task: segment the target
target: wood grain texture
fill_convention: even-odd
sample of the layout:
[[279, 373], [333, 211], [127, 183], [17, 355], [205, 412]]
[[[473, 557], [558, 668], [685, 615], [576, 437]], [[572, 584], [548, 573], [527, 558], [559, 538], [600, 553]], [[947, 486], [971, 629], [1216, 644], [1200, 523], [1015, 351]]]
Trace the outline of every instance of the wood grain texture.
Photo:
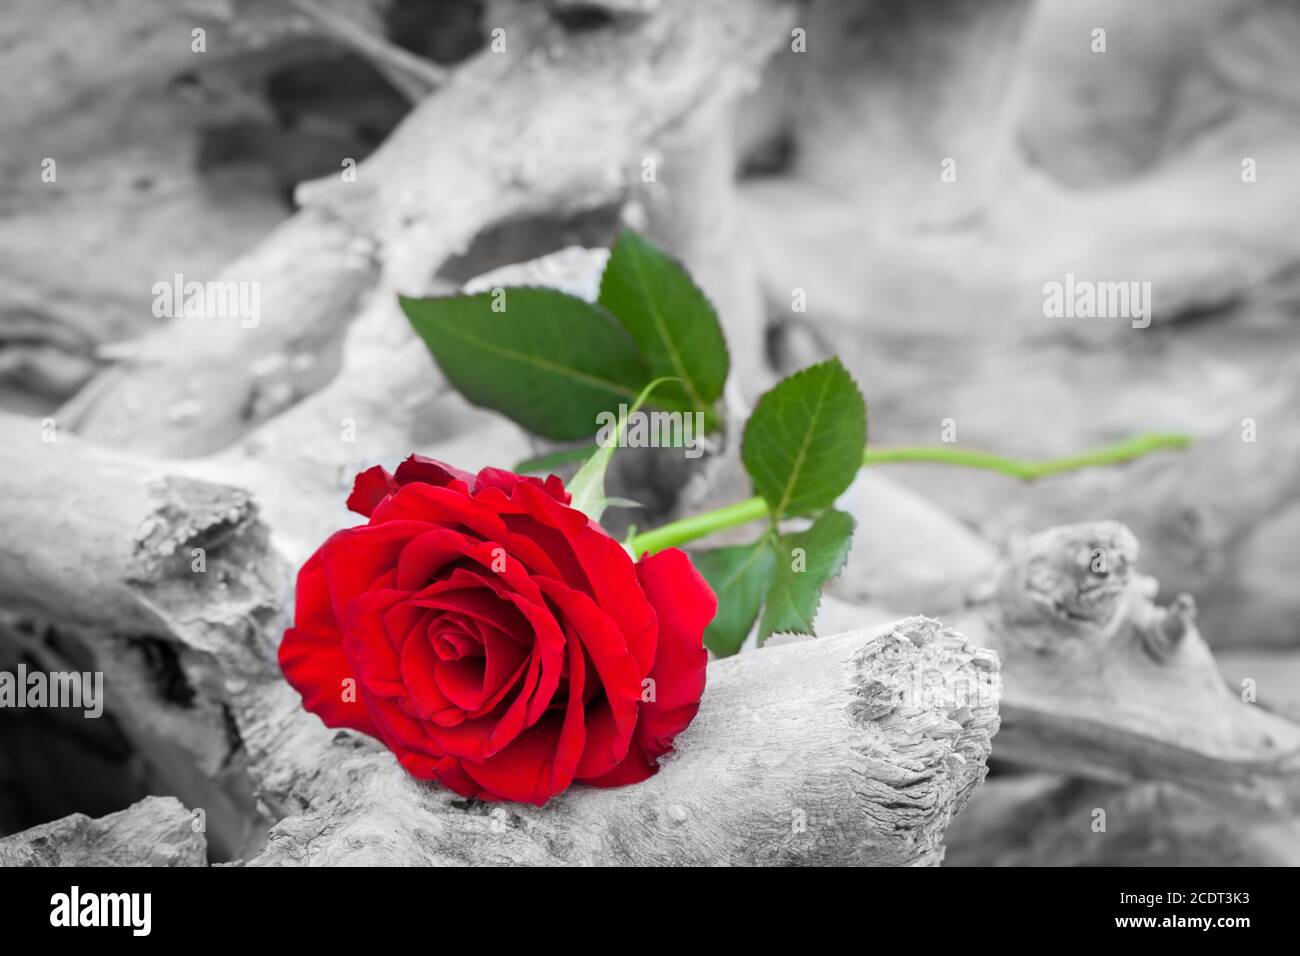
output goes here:
[[73, 814], [0, 839], [0, 867], [103, 866], [201, 866], [206, 864], [206, 843], [200, 826], [196, 826], [196, 818], [173, 797], [147, 797], [127, 809], [95, 819], [79, 814]]
[[241, 328], [238, 319], [175, 319], [145, 338], [112, 350], [117, 362], [96, 376], [59, 415], [86, 437], [155, 456], [194, 456], [215, 452], [322, 386], [338, 368], [337, 350], [345, 331], [367, 343], [391, 342], [404, 322], [393, 304], [394, 293], [423, 294], [440, 266], [492, 226], [540, 215], [561, 217], [608, 206], [626, 198], [630, 181], [656, 138], [689, 117], [721, 90], [751, 81], [783, 32], [792, 11], [771, 1], [700, 4], [671, 0], [653, 15], [621, 29], [587, 37], [568, 35], [536, 5], [508, 4], [493, 13], [507, 37], [505, 53], [484, 52], [456, 69], [445, 84], [420, 104], [358, 168], [355, 183], [336, 177], [300, 184], [295, 195], [301, 210], [218, 277], [262, 283], [262, 316], [257, 328]]
[[1193, 599], [1181, 594], [1165, 608], [1154, 603], [1158, 582], [1137, 572], [1138, 542], [1119, 522], [1094, 522], [1053, 528], [1029, 539], [1009, 560], [990, 599], [971, 614], [955, 616], [954, 625], [1002, 657], [1006, 679], [998, 757], [1041, 769], [1116, 781], [1165, 781], [1240, 812], [1262, 817], [1294, 815], [1300, 807], [1300, 726], [1242, 697], [1241, 688], [1229, 688], [1198, 629]]
[[913, 617], [878, 632], [857, 632], [712, 662], [701, 711], [659, 774], [638, 786], [606, 790], [573, 788], [541, 808], [467, 801], [398, 773], [392, 757], [344, 732], [334, 735], [329, 766], [284, 749], [283, 755], [303, 765], [291, 791], [305, 806], [272, 829], [267, 848], [253, 864], [565, 864], [620, 865], [782, 864], [931, 865], [942, 860], [941, 834], [983, 778], [992, 735], [997, 731], [997, 659], [932, 620]]
[[[168, 474], [153, 465], [68, 436], [42, 443], [37, 421], [4, 415], [0, 422], [0, 509], [12, 534], [0, 542], [0, 601], [14, 614], [34, 616], [62, 631], [106, 674], [107, 704], [137, 746], [177, 764], [174, 789], [210, 814], [212, 836], [237, 855], [253, 854], [258, 837], [240, 824], [255, 816], [277, 821], [256, 863], [758, 863], [933, 864], [941, 861], [941, 833], [983, 777], [997, 718], [999, 683], [996, 657], [930, 619], [912, 618], [884, 629], [774, 648], [713, 663], [702, 711], [661, 773], [644, 785], [616, 790], [572, 789], [541, 810], [468, 802], [409, 777], [376, 741], [323, 727], [280, 676], [274, 656], [291, 596], [291, 567], [277, 551], [250, 495], [242, 489]], [[151, 679], [147, 659], [128, 650], [127, 634], [158, 643], [174, 656], [188, 696], [179, 704]], [[193, 571], [195, 548], [204, 548], [206, 571]]]

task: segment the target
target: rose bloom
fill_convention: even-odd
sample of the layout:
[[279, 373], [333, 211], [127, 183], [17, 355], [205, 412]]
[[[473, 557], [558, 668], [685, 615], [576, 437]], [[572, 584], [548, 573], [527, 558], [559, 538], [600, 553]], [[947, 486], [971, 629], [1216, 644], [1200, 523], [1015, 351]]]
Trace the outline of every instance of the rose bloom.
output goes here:
[[701, 636], [716, 612], [716, 597], [682, 551], [671, 548], [634, 563], [622, 546], [575, 508], [558, 477], [541, 480], [490, 468], [471, 475], [433, 460], [412, 455], [391, 475], [379, 466], [359, 474], [347, 506], [370, 519], [367, 524], [334, 533], [305, 564], [298, 575], [294, 624], [284, 634], [278, 657], [286, 678], [327, 726], [351, 728], [379, 738], [417, 778], [436, 780], [463, 796], [542, 804], [575, 782], [605, 787], [639, 782], [654, 774], [674, 738], [694, 719], [704, 687], [706, 658]]

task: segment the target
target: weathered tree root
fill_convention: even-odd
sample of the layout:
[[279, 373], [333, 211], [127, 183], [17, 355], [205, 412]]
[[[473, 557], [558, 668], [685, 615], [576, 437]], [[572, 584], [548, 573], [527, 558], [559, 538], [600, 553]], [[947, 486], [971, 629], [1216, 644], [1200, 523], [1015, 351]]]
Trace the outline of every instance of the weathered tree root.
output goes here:
[[1257, 816], [1294, 816], [1300, 809], [1300, 726], [1245, 699], [1242, 688], [1228, 688], [1197, 628], [1192, 598], [1181, 594], [1165, 609], [1153, 604], [1158, 582], [1135, 571], [1139, 543], [1123, 524], [1107, 521], [1057, 527], [1032, 537], [1006, 566], [989, 601], [970, 615], [956, 617], [953, 624], [979, 644], [999, 652], [1006, 681], [998, 758], [1042, 769], [1115, 781], [1160, 781], [1172, 783], [1205, 798]]
[[332, 767], [308, 782], [305, 811], [276, 825], [255, 864], [618, 864], [622, 865], [787, 864], [925, 865], [942, 860], [941, 834], [983, 778], [992, 735], [997, 731], [997, 659], [934, 621], [912, 617], [880, 633], [859, 632], [713, 662], [701, 711], [659, 774], [639, 786], [606, 790], [573, 788], [541, 808], [467, 801], [399, 773], [393, 757], [340, 732], [328, 757]]
[[[164, 474], [160, 469], [65, 435], [42, 443], [37, 421], [0, 417], [0, 507], [13, 534], [0, 541], [0, 603], [78, 640], [107, 678], [107, 705], [142, 752], [174, 769], [166, 784], [208, 816], [209, 834], [233, 856], [248, 856], [257, 846], [240, 811], [279, 820], [256, 863], [451, 862], [671, 863], [742, 862], [937, 863], [943, 829], [980, 781], [997, 721], [997, 659], [932, 621], [911, 618], [880, 634], [857, 633], [713, 663], [704, 707], [664, 771], [643, 786], [614, 790], [574, 789], [540, 810], [472, 803], [411, 779], [375, 741], [324, 728], [280, 677], [274, 656], [290, 594], [290, 567], [275, 550], [248, 494], [238, 489]], [[148, 661], [128, 647], [142, 638], [168, 648], [185, 683], [183, 701], [150, 679]], [[224, 781], [218, 770], [242, 770]]]
[[127, 809], [95, 819], [76, 813], [0, 840], [0, 867], [43, 866], [203, 866], [206, 861], [202, 824], [173, 797], [148, 797]]
[[947, 866], [1294, 866], [1300, 863], [1300, 835], [1291, 821], [1264, 820], [1240, 813], [1224, 813], [1222, 808], [1175, 785], [1155, 783], [1121, 784], [1043, 774], [991, 776], [945, 836]]
[[251, 329], [234, 319], [176, 319], [140, 341], [113, 350], [120, 363], [101, 372], [58, 416], [80, 434], [126, 449], [164, 457], [213, 453], [317, 389], [336, 370], [336, 348], [367, 294], [379, 290], [353, 331], [364, 340], [383, 340], [385, 331], [400, 323], [392, 292], [423, 293], [439, 267], [491, 226], [539, 215], [564, 216], [621, 203], [654, 140], [694, 116], [703, 102], [714, 108], [718, 92], [755, 79], [763, 61], [787, 37], [792, 11], [770, 0], [703, 4], [666, 0], [654, 14], [598, 36], [568, 35], [535, 5], [503, 6], [506, 52], [482, 54], [457, 68], [454, 77], [417, 107], [359, 169], [354, 183], [335, 178], [302, 184], [296, 194], [302, 209], [219, 278], [262, 283], [262, 319]]

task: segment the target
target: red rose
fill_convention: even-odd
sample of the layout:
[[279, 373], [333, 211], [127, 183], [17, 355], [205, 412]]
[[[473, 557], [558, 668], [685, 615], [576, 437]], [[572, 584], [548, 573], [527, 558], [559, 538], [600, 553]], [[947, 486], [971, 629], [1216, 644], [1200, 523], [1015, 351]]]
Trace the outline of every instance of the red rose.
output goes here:
[[367, 524], [335, 533], [304, 565], [298, 576], [294, 626], [285, 632], [278, 656], [284, 675], [328, 726], [356, 729], [381, 739], [412, 775], [441, 782], [463, 796], [543, 803], [575, 781], [605, 787], [646, 780], [696, 713], [705, 683], [704, 630], [714, 616], [717, 599], [682, 551], [669, 549], [634, 563], [622, 546], [574, 508], [559, 478], [535, 479], [492, 468], [471, 475], [414, 455], [391, 475], [378, 466], [358, 475], [348, 506], [371, 520]]

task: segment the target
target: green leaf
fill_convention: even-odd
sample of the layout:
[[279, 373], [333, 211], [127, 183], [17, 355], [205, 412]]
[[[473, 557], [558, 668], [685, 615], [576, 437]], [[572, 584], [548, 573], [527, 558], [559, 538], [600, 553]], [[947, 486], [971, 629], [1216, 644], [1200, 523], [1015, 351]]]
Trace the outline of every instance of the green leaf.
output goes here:
[[776, 557], [769, 538], [765, 537], [751, 544], [692, 553], [691, 557], [695, 566], [713, 588], [718, 600], [718, 612], [704, 634], [704, 645], [719, 656], [728, 656], [738, 652], [757, 618], [765, 595], [776, 571]]
[[744, 432], [741, 457], [758, 493], [768, 502], [774, 523], [785, 516], [808, 515], [832, 504], [853, 480], [863, 460], [866, 437], [866, 406], [855, 382], [837, 358], [806, 368], [777, 384], [759, 400]]
[[540, 473], [550, 473], [570, 464], [584, 462], [598, 449], [594, 444], [579, 447], [562, 449], [523, 460], [514, 465], [512, 470], [519, 474]]
[[712, 406], [722, 393], [729, 369], [729, 359], [724, 335], [712, 304], [678, 263], [647, 240], [627, 230], [617, 239], [602, 276], [598, 301], [624, 325], [648, 361], [652, 375], [679, 378], [680, 384], [664, 390], [663, 399], [712, 416]]
[[852, 518], [844, 512], [830, 510], [825, 512], [805, 531], [782, 535], [777, 546], [776, 570], [768, 591], [759, 633], [760, 644], [773, 633], [790, 633], [813, 634], [813, 624], [823, 588], [841, 571], [847, 559], [854, 526]]
[[[626, 332], [600, 307], [553, 289], [521, 287], [472, 295], [420, 299], [400, 297], [401, 307], [448, 379], [472, 403], [497, 410], [537, 435], [559, 440], [585, 438], [596, 432], [598, 414], [633, 400], [651, 376], [647, 365]], [[503, 311], [493, 311], [493, 303], [504, 301]]]
[[[607, 506], [617, 502], [605, 496], [605, 478], [607, 469], [615, 451], [621, 445], [629, 417], [637, 412], [655, 389], [674, 380], [666, 378], [658, 378], [646, 385], [637, 396], [632, 406], [620, 405], [616, 426], [599, 444], [599, 446], [567, 484], [567, 489], [571, 496], [570, 506], [584, 513], [593, 521], [598, 522]], [[621, 505], [626, 499], [617, 499]]]

